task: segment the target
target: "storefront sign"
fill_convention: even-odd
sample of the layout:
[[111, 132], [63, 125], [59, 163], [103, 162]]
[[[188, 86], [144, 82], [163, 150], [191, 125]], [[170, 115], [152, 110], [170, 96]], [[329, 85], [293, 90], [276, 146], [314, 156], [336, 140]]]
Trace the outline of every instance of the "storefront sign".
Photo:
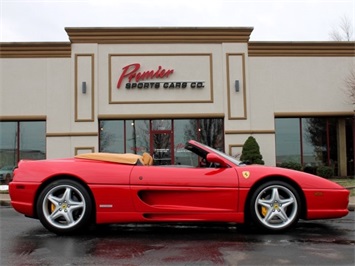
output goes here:
[[139, 71], [142, 66], [138, 63], [134, 63], [123, 67], [122, 72], [118, 80], [117, 85], [117, 89], [119, 89], [125, 80], [129, 81], [125, 83], [125, 89], [157, 89], [161, 88], [168, 89], [183, 89], [187, 88], [198, 89], [204, 88], [204, 81], [190, 81], [168, 82], [159, 82], [155, 81], [150, 83], [149, 80], [155, 80], [167, 78], [171, 76], [174, 72], [174, 69], [164, 69], [161, 65], [155, 70]]
[[[208, 103], [213, 102], [213, 84], [212, 79], [213, 75], [212, 60], [212, 54], [208, 53], [193, 53], [171, 54], [154, 53], [152, 54], [109, 54], [108, 58], [109, 68], [109, 104], [164, 103]], [[104, 81], [106, 80], [102, 79], [102, 87], [105, 87]]]
[[141, 66], [139, 63], [135, 63], [126, 66], [122, 68], [122, 73], [119, 78], [117, 85], [118, 90], [119, 89], [123, 80], [127, 77], [129, 84], [133, 80], [137, 83], [141, 81], [152, 79], [160, 79], [169, 77], [174, 71], [173, 69], [167, 69], [169, 70], [163, 69], [160, 65], [157, 70], [150, 70], [141, 72], [137, 71], [139, 70]]
[[185, 88], [199, 89], [204, 88], [204, 83], [206, 82], [201, 81], [199, 82], [150, 82], [130, 83], [126, 83], [125, 88], [128, 89], [157, 89], [161, 88], [168, 89], [187, 89]]

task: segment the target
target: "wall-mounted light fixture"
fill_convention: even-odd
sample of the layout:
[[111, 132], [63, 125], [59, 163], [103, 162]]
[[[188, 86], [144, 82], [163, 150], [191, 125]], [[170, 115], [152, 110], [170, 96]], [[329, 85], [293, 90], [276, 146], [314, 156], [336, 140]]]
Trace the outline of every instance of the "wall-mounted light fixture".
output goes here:
[[82, 83], [82, 93], [85, 94], [86, 94], [87, 88], [86, 83], [84, 80]]
[[239, 92], [239, 80], [235, 80], [235, 91], [238, 92]]

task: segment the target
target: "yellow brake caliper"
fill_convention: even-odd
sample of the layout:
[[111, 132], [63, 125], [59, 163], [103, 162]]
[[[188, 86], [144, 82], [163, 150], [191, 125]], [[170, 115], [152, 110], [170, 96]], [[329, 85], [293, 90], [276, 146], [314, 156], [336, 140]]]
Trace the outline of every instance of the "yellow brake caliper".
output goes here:
[[55, 206], [52, 202], [51, 207], [51, 212], [52, 214], [55, 210]]
[[263, 217], [265, 217], [267, 213], [267, 208], [263, 206], [262, 209], [262, 213]]
[[263, 216], [264, 217], [265, 217], [267, 213], [267, 209], [264, 205], [263, 207], [262, 205], [261, 212]]

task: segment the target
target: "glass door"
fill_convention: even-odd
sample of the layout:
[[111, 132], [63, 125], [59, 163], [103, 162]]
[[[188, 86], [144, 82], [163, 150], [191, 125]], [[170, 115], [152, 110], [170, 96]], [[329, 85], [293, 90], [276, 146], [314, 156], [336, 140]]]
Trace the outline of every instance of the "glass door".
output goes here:
[[160, 132], [152, 132], [151, 137], [151, 151], [153, 151], [152, 155], [154, 160], [154, 165], [169, 165], [173, 164], [173, 160], [174, 156], [172, 135], [170, 131], [166, 132], [167, 131], [164, 131]]

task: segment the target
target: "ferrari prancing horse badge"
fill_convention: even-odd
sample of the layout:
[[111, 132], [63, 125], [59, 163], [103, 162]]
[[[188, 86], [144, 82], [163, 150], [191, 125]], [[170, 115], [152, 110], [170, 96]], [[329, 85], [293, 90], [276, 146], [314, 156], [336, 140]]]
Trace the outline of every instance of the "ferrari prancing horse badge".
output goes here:
[[248, 171], [243, 171], [242, 174], [245, 179], [248, 179], [250, 176], [250, 172]]

